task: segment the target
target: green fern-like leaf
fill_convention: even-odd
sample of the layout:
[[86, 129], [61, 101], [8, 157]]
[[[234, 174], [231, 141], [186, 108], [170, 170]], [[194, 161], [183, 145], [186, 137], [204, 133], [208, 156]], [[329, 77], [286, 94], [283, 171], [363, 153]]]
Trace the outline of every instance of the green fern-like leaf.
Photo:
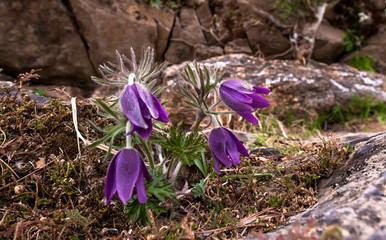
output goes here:
[[207, 181], [206, 183], [205, 179], [201, 179], [199, 183], [192, 185], [194, 186], [192, 190], [193, 194], [194, 192], [194, 197], [199, 197], [204, 198], [205, 196], [205, 190], [207, 186]]
[[153, 210], [153, 213], [157, 215], [161, 213], [166, 212], [166, 208], [159, 204], [165, 201], [169, 198], [175, 198], [175, 192], [172, 184], [168, 182], [165, 178], [163, 174], [160, 174], [161, 170], [160, 168], [154, 168], [151, 172], [153, 179], [145, 183], [146, 190], [146, 194], [148, 198], [147, 202], [143, 204], [139, 203], [135, 194], [125, 207], [125, 211], [128, 218], [134, 222], [140, 222], [144, 225], [148, 223], [150, 220], [147, 209]]
[[173, 126], [168, 134], [161, 134], [156, 137], [152, 137], [151, 140], [157, 143], [165, 149], [166, 157], [172, 157], [176, 159], [181, 159], [185, 163], [189, 165], [193, 164], [195, 159], [199, 159], [201, 156], [201, 152], [205, 151], [206, 142], [199, 133], [187, 133], [180, 128], [181, 127], [175, 128]]

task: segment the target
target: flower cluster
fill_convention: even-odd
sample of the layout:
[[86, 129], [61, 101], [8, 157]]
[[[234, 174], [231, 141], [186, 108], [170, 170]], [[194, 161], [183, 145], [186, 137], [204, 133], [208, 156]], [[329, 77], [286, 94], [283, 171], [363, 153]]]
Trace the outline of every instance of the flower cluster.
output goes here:
[[[270, 106], [270, 102], [257, 94], [269, 94], [269, 89], [261, 87], [253, 86], [240, 80], [234, 79], [229, 79], [221, 84], [219, 90], [222, 101], [230, 108], [250, 122], [258, 126], [258, 120], [251, 113], [256, 109], [265, 108]], [[236, 166], [240, 162], [239, 157], [239, 152], [247, 158], [249, 155], [246, 149], [234, 134], [229, 130], [223, 127], [219, 127], [212, 130], [209, 137], [209, 143], [214, 163], [214, 168], [217, 173], [220, 173], [220, 169], [219, 164], [229, 167], [233, 164]]]
[[[117, 121], [118, 125], [108, 132], [107, 136], [93, 144], [97, 145], [111, 138], [109, 152], [114, 141], [114, 137], [123, 132], [126, 137], [126, 147], [121, 149], [112, 159], [108, 168], [107, 173], [104, 192], [106, 205], [110, 205], [115, 193], [125, 205], [132, 197], [135, 188], [139, 204], [145, 204], [150, 196], [155, 196], [163, 202], [165, 198], [156, 192], [148, 195], [146, 191], [155, 191], [155, 179], [160, 179], [158, 175], [151, 176], [148, 170], [144, 158], [154, 174], [155, 165], [152, 155], [155, 146], [166, 148], [158, 153], [159, 164], [163, 178], [173, 182], [183, 164], [196, 164], [205, 176], [209, 175], [205, 159], [201, 164], [197, 159], [197, 154], [202, 157], [205, 150], [206, 141], [198, 131], [202, 120], [207, 116], [211, 117], [215, 127], [211, 130], [208, 141], [213, 160], [213, 167], [215, 172], [220, 173], [220, 166], [230, 167], [240, 163], [240, 154], [248, 158], [248, 151], [233, 132], [219, 124], [216, 115], [221, 113], [213, 112], [213, 108], [222, 102], [238, 114], [253, 124], [258, 125], [256, 117], [252, 114], [254, 110], [269, 107], [271, 102], [258, 94], [270, 94], [269, 89], [255, 86], [237, 79], [230, 79], [220, 83], [218, 71], [213, 72], [204, 67], [203, 71], [196, 62], [194, 71], [188, 64], [182, 76], [191, 87], [180, 86], [189, 101], [185, 101], [198, 113], [196, 122], [191, 133], [178, 133], [174, 130], [170, 130], [169, 134], [164, 134], [160, 137], [149, 138], [153, 129], [153, 119], [165, 123], [169, 122], [168, 115], [160, 102], [152, 93], [149, 87], [153, 83], [148, 83], [166, 64], [154, 67], [152, 64], [154, 52], [146, 51], [140, 64], [136, 65], [134, 53], [132, 50], [132, 72], [124, 66], [123, 61], [129, 59], [118, 54], [119, 64], [112, 65], [120, 69], [116, 72], [106, 65], [100, 66], [104, 79], [92, 78], [99, 83], [125, 86], [118, 100], [120, 104], [120, 111], [111, 108], [99, 100], [95, 101]], [[210, 108], [208, 102], [214, 100], [209, 98], [211, 91], [218, 91], [221, 98], [221, 102], [213, 103]], [[131, 146], [132, 137], [141, 145], [142, 153]], [[147, 189], [145, 179], [150, 182], [151, 188]], [[108, 77], [112, 77], [116, 80], [111, 84]], [[165, 157], [159, 155], [163, 154], [170, 154]], [[189, 161], [189, 154], [193, 159]], [[146, 158], [141, 157], [143, 152]], [[168, 192], [163, 189], [162, 193]], [[149, 142], [154, 141], [153, 145]]]
[[[110, 163], [106, 178], [105, 189], [105, 205], [109, 204], [116, 192], [121, 200], [125, 205], [131, 197], [135, 185], [138, 201], [142, 204], [147, 201], [144, 178], [150, 181], [152, 178], [147, 169], [138, 151], [133, 148], [124, 148], [118, 152]], [[136, 83], [126, 86], [120, 98], [120, 102], [122, 110], [130, 123], [132, 129], [125, 134], [129, 135], [135, 132], [143, 139], [148, 139], [153, 127], [152, 118], [162, 122], [167, 123], [169, 120], [166, 112], [156, 97]]]
[[147, 140], [152, 131], [152, 118], [165, 123], [169, 122], [167, 114], [157, 98], [138, 84], [134, 82], [134, 84], [126, 86], [126, 87], [120, 99], [121, 108], [128, 119], [131, 122], [132, 130], [126, 134], [131, 134], [136, 131], [140, 137]]

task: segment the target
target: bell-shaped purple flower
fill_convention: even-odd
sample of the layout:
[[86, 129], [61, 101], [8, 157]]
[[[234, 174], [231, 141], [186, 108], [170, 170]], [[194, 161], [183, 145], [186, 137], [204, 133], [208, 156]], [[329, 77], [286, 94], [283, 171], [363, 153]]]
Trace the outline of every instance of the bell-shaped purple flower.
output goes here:
[[146, 178], [149, 182], [152, 178], [147, 169], [140, 155], [137, 150], [133, 149], [122, 149], [115, 155], [110, 164], [108, 170], [106, 179], [104, 192], [105, 196], [105, 204], [109, 205], [114, 195], [117, 193], [120, 200], [121, 200], [125, 205], [132, 196], [134, 188], [135, 186], [137, 195], [138, 201], [142, 204], [147, 201], [144, 178]]
[[239, 152], [246, 157], [249, 156], [247, 149], [243, 145], [233, 133], [229, 130], [223, 127], [219, 127], [212, 130], [209, 137], [209, 144], [212, 154], [214, 162], [214, 168], [217, 173], [220, 173], [220, 164], [227, 167], [231, 167], [233, 161], [233, 165], [238, 165], [240, 161]]
[[235, 79], [231, 79], [222, 83], [219, 89], [220, 95], [222, 100], [227, 106], [252, 123], [258, 126], [258, 120], [251, 113], [256, 109], [265, 108], [270, 106], [270, 102], [258, 94], [269, 94], [270, 90], [266, 88], [254, 86], [240, 80]]
[[132, 130], [126, 135], [133, 133], [135, 130], [141, 138], [146, 139], [148, 138], [152, 131], [152, 118], [165, 123], [169, 121], [167, 114], [157, 98], [149, 92], [143, 89], [139, 84], [135, 83], [126, 87], [120, 99], [121, 106], [124, 113], [131, 123], [132, 125]]

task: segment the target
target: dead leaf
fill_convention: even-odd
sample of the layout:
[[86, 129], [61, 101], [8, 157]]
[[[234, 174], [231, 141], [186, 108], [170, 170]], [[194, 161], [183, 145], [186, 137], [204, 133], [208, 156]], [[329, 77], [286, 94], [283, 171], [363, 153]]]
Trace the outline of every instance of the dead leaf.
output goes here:
[[45, 167], [46, 163], [45, 162], [45, 158], [43, 157], [39, 157], [39, 159], [36, 163], [36, 169], [39, 169]]

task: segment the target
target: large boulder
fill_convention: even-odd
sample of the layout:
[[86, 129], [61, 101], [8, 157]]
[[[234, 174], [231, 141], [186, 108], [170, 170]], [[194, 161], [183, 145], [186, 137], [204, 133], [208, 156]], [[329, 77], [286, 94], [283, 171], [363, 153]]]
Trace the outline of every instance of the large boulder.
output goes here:
[[220, 27], [216, 32], [219, 32], [218, 36], [223, 42], [225, 44], [230, 41], [241, 38], [247, 38], [249, 45], [253, 51], [253, 53], [266, 57], [283, 53], [291, 47], [289, 39], [283, 35], [281, 31], [267, 17], [268, 14], [279, 20], [279, 18], [272, 7], [272, 1], [266, 0], [241, 0], [237, 1], [225, 0], [216, 0], [214, 3], [214, 9], [218, 26], [226, 25], [227, 29], [222, 31]]
[[51, 0], [42, 1], [36, 0], [23, 1], [21, 0], [2, 0], [0, 4], [0, 67], [4, 69], [4, 72], [14, 76], [32, 69], [43, 69], [39, 73], [41, 77], [38, 82], [48, 84], [66, 84], [80, 86], [86, 88], [94, 86], [90, 79], [90, 75], [94, 75], [95, 71], [91, 63], [83, 41], [79, 34], [68, 9], [61, 1]]
[[87, 43], [91, 61], [96, 69], [99, 64], [109, 61], [115, 61], [115, 51], [117, 50], [125, 55], [129, 55], [131, 46], [135, 50], [138, 56], [148, 47], [154, 48], [157, 47], [157, 54], [159, 59], [166, 47], [169, 34], [173, 25], [174, 17], [174, 13], [166, 9], [160, 10], [145, 4], [141, 1], [131, 0], [126, 1], [80, 0], [70, 0], [71, 6], [73, 10], [82, 35]]
[[282, 35], [282, 33], [277, 29], [261, 21], [251, 20], [244, 23], [244, 27], [246, 31], [249, 43], [253, 51], [258, 54], [262, 54], [262, 56], [267, 57], [284, 53], [286, 50], [290, 49], [291, 45], [289, 39]]
[[201, 28], [201, 26], [194, 9], [186, 7], [182, 7], [176, 19], [171, 38], [169, 46], [165, 54], [165, 60], [171, 63], [180, 63], [184, 61], [193, 60], [194, 58], [195, 48], [200, 45], [206, 45], [206, 40]]
[[[271, 101], [271, 106], [268, 110], [276, 109], [275, 114], [286, 116], [286, 111], [289, 107], [302, 113], [316, 113], [325, 110], [330, 110], [338, 104], [343, 108], [348, 108], [352, 99], [357, 95], [361, 97], [369, 96], [376, 100], [386, 101], [386, 78], [384, 75], [366, 72], [362, 72], [346, 65], [334, 64], [329, 66], [324, 64], [312, 62], [307, 67], [297, 61], [287, 60], [265, 60], [242, 54], [232, 54], [211, 58], [198, 63], [211, 68], [217, 68], [224, 72], [223, 79], [234, 78], [246, 81], [254, 85], [268, 87], [271, 91], [270, 95], [266, 97]], [[192, 66], [192, 62], [186, 62], [179, 65], [175, 65], [170, 67], [165, 70], [162, 77], [164, 83], [167, 87], [162, 96], [163, 101], [169, 101], [166, 107], [172, 115], [171, 118], [173, 122], [177, 122], [182, 119], [194, 119], [191, 113], [187, 114], [182, 111], [185, 107], [180, 95], [174, 93], [178, 91], [182, 79], [179, 74], [182, 72], [187, 63]]]
[[215, 27], [213, 19], [213, 15], [209, 5], [209, 1], [206, 1], [197, 7], [195, 11], [198, 19], [201, 25], [201, 27], [204, 33], [208, 45], [218, 45], [219, 43], [220, 47], [222, 44], [217, 37], [214, 32], [215, 31]]
[[238, 38], [240, 39], [236, 39], [227, 43], [224, 48], [225, 54], [229, 54], [242, 53], [249, 55], [252, 55], [252, 51], [246, 38]]
[[325, 237], [339, 236], [341, 232], [343, 238], [330, 238], [334, 239], [386, 239], [386, 169], [386, 131], [374, 136], [356, 140], [351, 143], [357, 148], [356, 152], [351, 154], [347, 162], [335, 171], [332, 176], [322, 181], [320, 185], [320, 190], [318, 203], [313, 207], [298, 215], [291, 218], [288, 222], [288, 226], [259, 238], [250, 237], [245, 239], [288, 239], [288, 232], [294, 232], [294, 223], [299, 222], [304, 230], [309, 219], [316, 219], [316, 226], [308, 231], [308, 236], [313, 235], [317, 239], [321, 239], [323, 233], [327, 235]]
[[341, 30], [330, 25], [326, 23], [322, 23], [319, 27], [315, 39], [315, 44], [312, 56], [312, 58], [318, 61], [330, 64], [334, 62], [345, 52], [345, 48], [343, 44], [343, 41], [345, 37], [345, 33]]

